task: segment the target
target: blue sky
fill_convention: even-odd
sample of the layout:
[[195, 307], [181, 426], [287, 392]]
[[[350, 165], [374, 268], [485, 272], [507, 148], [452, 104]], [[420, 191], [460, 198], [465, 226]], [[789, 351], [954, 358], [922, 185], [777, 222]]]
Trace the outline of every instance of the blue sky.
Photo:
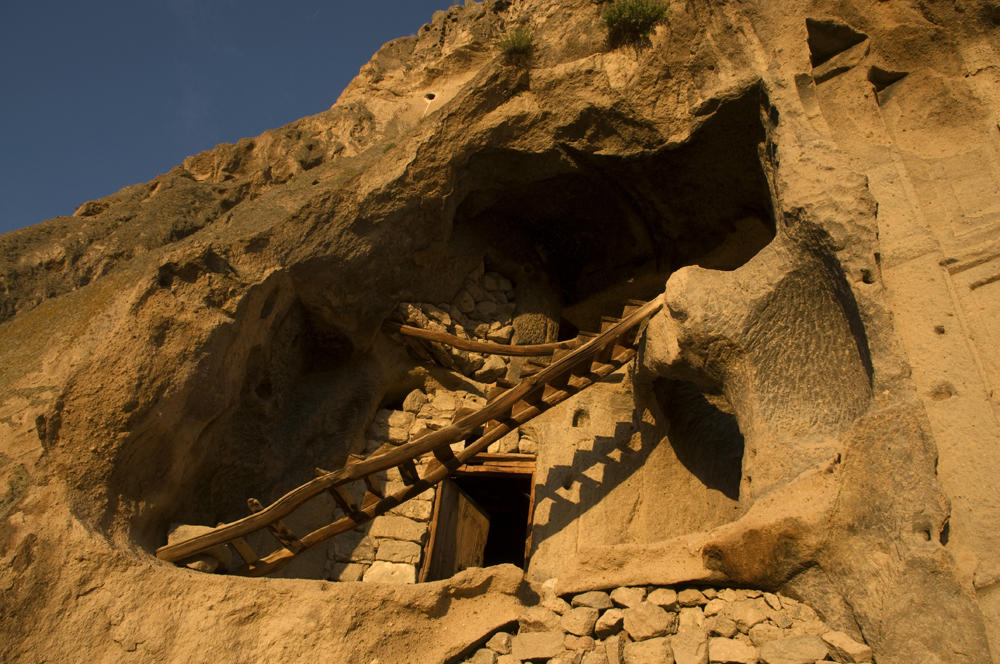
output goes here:
[[191, 155], [223, 142], [232, 142], [325, 110], [384, 42], [415, 33], [437, 11], [459, 3], [455, 0], [146, 0], [5, 0], [0, 3], [0, 234], [72, 212], [81, 203], [111, 194], [125, 186], [154, 179]]

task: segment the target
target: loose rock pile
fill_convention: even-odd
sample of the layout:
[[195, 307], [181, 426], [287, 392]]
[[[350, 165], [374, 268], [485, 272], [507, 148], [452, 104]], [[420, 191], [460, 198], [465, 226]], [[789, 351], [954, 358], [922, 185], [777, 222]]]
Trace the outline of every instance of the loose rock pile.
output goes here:
[[[496, 273], [486, 272], [484, 264], [481, 264], [467, 276], [463, 288], [451, 303], [444, 303], [436, 305], [424, 303], [401, 303], [398, 310], [404, 319], [428, 330], [450, 334], [460, 338], [510, 345], [514, 334], [513, 317], [516, 309], [514, 285], [506, 278]], [[461, 373], [480, 382], [492, 383], [506, 376], [510, 359], [494, 355], [484, 355], [451, 348], [447, 350], [455, 366]]]
[[732, 589], [688, 589], [624, 587], [608, 592], [593, 591], [563, 599], [554, 595], [548, 583], [545, 596], [539, 605], [526, 609], [520, 616], [516, 633], [497, 633], [465, 663], [470, 664], [520, 664], [527, 661], [556, 664], [813, 664], [825, 661], [863, 663], [872, 661], [872, 649], [843, 633], [830, 629], [809, 606], [786, 597], [752, 590]]

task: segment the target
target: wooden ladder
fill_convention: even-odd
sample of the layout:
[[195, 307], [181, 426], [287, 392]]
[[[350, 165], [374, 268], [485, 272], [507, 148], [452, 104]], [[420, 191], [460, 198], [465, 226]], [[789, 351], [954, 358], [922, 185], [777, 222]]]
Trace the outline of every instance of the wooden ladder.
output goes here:
[[[300, 554], [326, 540], [350, 530], [427, 491], [492, 444], [528, 421], [609, 375], [635, 357], [639, 325], [662, 307], [662, 296], [650, 302], [628, 301], [621, 319], [603, 318], [600, 333], [582, 333], [574, 340], [549, 344], [524, 346], [504, 345], [473, 341], [398, 323], [385, 322], [386, 331], [402, 334], [407, 344], [429, 359], [448, 355], [437, 344], [447, 345], [478, 353], [534, 357], [551, 356], [551, 363], [526, 362], [520, 381], [513, 385], [499, 384], [490, 392], [486, 406], [480, 409], [461, 409], [448, 427], [428, 432], [401, 446], [386, 444], [367, 457], [352, 456], [341, 470], [330, 472], [317, 469], [317, 477], [293, 490], [265, 508], [255, 498], [248, 501], [252, 515], [185, 540], [161, 547], [155, 552], [158, 559], [176, 563], [219, 545], [232, 544], [246, 563], [231, 573], [246, 576], [263, 576], [277, 571]], [[346, 516], [299, 538], [281, 520], [323, 492], [329, 492]], [[243, 538], [266, 528], [283, 546], [260, 559]], [[383, 496], [377, 473], [397, 467], [406, 486], [392, 495]], [[365, 482], [366, 492], [361, 505], [357, 504], [346, 487], [356, 482]], [[458, 453], [450, 446], [468, 439], [482, 426], [484, 433]], [[435, 456], [420, 476], [415, 461], [428, 454]]]

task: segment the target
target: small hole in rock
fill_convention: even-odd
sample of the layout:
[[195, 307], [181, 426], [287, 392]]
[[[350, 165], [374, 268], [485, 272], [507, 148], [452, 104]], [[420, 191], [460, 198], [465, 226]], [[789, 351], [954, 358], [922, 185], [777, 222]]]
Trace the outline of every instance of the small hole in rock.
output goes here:
[[871, 271], [866, 269], [862, 269], [861, 272], [862, 282], [866, 284], [873, 284], [875, 281]]
[[937, 325], [934, 329], [935, 333], [939, 335], [943, 335], [947, 332], [946, 331], [945, 327], [942, 325]]
[[265, 378], [257, 386], [254, 391], [258, 398], [265, 400], [273, 396], [273, 388], [269, 379]]
[[434, 100], [436, 96], [434, 93], [428, 93], [425, 95], [425, 99], [430, 100]]
[[583, 409], [578, 409], [573, 416], [572, 426], [576, 428], [579, 427], [585, 427], [589, 425], [590, 421], [589, 413]]

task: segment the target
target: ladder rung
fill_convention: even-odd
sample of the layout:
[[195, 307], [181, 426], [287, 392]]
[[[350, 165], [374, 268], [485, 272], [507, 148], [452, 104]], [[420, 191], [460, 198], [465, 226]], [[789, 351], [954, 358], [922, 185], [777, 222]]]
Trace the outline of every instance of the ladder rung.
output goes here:
[[367, 494], [374, 494], [377, 498], [382, 499], [384, 496], [380, 482], [377, 476], [373, 475], [364, 476], [364, 482], [367, 489]]
[[367, 491], [364, 496], [362, 505], [362, 509], [367, 509], [381, 501], [383, 497], [381, 493], [377, 494], [371, 491]]
[[[548, 398], [554, 394], [562, 391], [560, 388], [550, 384], [546, 384], [542, 396], [543, 401]], [[566, 377], [568, 381], [568, 374]]]
[[602, 333], [610, 329], [619, 323], [621, 319], [609, 317], [602, 316], [601, 321], [601, 331]]
[[229, 542], [239, 554], [247, 565], [255, 565], [259, 560], [259, 558], [244, 538], [237, 538]]
[[[304, 547], [298, 538], [282, 521], [278, 520], [267, 526], [268, 531], [287, 549], [293, 553], [300, 551]], [[249, 509], [256, 514], [264, 509], [260, 501], [254, 498], [250, 498], [247, 502]]]
[[444, 466], [450, 470], [454, 470], [461, 466], [461, 463], [456, 456], [450, 445], [443, 445], [433, 450], [433, 453], [436, 459]]
[[403, 481], [407, 486], [411, 486], [417, 483], [420, 479], [416, 466], [412, 458], [397, 466]]
[[[358, 511], [358, 507], [350, 493], [342, 486], [330, 487], [328, 491], [345, 515], [353, 517]], [[318, 478], [329, 474], [331, 472], [317, 467], [314, 472]]]

